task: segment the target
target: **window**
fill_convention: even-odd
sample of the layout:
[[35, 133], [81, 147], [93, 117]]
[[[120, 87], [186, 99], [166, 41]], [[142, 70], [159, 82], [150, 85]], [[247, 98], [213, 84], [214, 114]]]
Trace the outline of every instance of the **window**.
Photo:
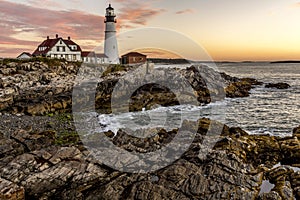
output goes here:
[[65, 52], [66, 50], [66, 48], [64, 47], [62, 47], [62, 51]]
[[73, 55], [73, 60], [76, 60], [76, 55]]
[[60, 44], [62, 44], [62, 40], [60, 40]]
[[61, 51], [60, 50], [60, 47], [58, 45], [57, 47], [57, 52]]

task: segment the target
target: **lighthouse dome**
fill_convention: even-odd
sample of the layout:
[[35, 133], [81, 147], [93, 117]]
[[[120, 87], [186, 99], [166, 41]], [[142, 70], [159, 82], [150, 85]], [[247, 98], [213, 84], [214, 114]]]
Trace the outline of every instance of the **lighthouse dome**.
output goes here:
[[105, 9], [108, 10], [113, 10], [115, 9], [111, 7], [111, 4], [108, 5], [110, 6]]

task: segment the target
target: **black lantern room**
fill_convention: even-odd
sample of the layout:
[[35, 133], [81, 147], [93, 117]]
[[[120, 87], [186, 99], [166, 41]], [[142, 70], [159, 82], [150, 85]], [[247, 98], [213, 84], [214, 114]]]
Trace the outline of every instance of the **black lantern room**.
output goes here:
[[110, 6], [106, 8], [106, 13], [105, 18], [106, 16], [105, 23], [109, 22], [113, 22], [116, 23], [115, 16], [116, 18], [116, 16], [114, 12], [114, 8], [111, 7], [111, 4], [108, 5]]

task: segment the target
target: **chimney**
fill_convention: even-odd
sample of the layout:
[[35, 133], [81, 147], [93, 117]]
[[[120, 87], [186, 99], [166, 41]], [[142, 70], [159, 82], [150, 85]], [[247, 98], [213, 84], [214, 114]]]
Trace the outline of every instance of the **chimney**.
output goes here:
[[71, 40], [71, 38], [72, 37], [68, 36], [68, 40]]
[[56, 38], [58, 38], [58, 34], [56, 34]]
[[47, 40], [49, 40], [49, 36], [47, 36]]

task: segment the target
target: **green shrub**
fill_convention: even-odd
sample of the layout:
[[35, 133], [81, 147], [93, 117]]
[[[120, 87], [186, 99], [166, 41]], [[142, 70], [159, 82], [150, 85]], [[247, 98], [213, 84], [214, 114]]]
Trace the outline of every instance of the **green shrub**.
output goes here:
[[80, 139], [78, 133], [75, 131], [69, 131], [71, 132], [66, 131], [64, 132], [60, 132], [57, 136], [55, 140], [55, 144], [60, 145], [72, 145], [70, 144], [74, 145], [78, 144], [80, 141]]
[[2, 60], [2, 64], [6, 65], [7, 64], [12, 63], [12, 62], [21, 64], [21, 63], [38, 62], [42, 62], [48, 65], [49, 66], [56, 66], [61, 65], [62, 62], [66, 62], [69, 63], [74, 64], [79, 67], [82, 63], [83, 62], [75, 61], [68, 61], [65, 59], [52, 58], [42, 57], [34, 57], [32, 58], [23, 60], [17, 59], [5, 58]]
[[109, 65], [107, 69], [103, 72], [102, 76], [104, 77], [112, 73], [120, 71], [126, 71], [128, 70], [128, 66], [123, 65], [119, 64], [114, 64], [116, 65]]

